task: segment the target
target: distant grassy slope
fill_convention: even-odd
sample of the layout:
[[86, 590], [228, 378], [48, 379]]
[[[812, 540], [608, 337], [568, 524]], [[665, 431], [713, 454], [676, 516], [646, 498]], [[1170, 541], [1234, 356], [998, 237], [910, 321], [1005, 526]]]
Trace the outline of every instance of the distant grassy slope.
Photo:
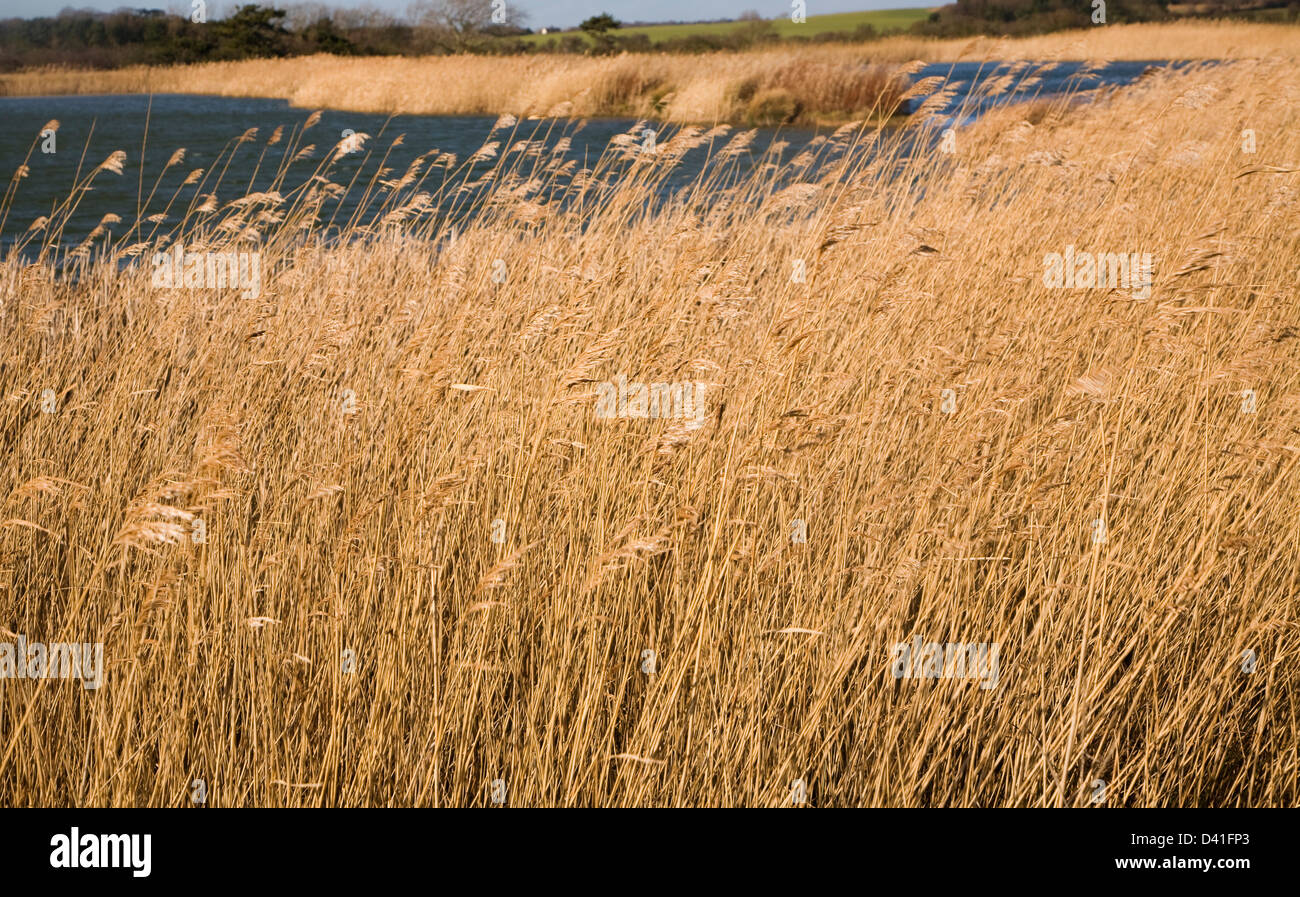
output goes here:
[[[904, 29], [927, 16], [931, 10], [924, 8], [907, 8], [903, 9], [874, 10], [811, 16], [802, 24], [793, 23], [788, 15], [771, 22], [776, 33], [783, 37], [798, 36], [811, 36], [826, 32], [851, 32], [860, 25], [870, 24], [878, 31]], [[654, 43], [697, 35], [722, 36], [749, 25], [745, 22], [708, 23], [655, 25], [621, 28], [611, 33], [621, 36], [644, 34]], [[525, 35], [522, 39], [532, 43], [543, 43], [563, 35], [577, 34], [585, 37], [581, 32], [566, 31], [557, 33]]]

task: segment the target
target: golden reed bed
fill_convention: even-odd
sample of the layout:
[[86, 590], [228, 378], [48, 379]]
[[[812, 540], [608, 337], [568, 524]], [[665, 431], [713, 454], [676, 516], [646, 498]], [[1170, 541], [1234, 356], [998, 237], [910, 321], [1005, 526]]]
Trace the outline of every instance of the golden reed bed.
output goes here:
[[[186, 248], [261, 252], [261, 295], [152, 287], [150, 256], [173, 238], [86, 246], [78, 283], [53, 282], [49, 266], [4, 263], [0, 379], [0, 617], [11, 638], [105, 644], [102, 687], [48, 679], [0, 680], [0, 801], [27, 805], [491, 805], [1293, 805], [1297, 798], [1297, 591], [1300, 585], [1300, 308], [1297, 304], [1300, 70], [1280, 57], [1151, 77], [1086, 106], [1007, 107], [904, 161], [892, 135], [869, 165], [850, 146], [878, 138], [848, 128], [809, 150], [831, 167], [777, 192], [768, 167], [729, 192], [720, 188], [746, 136], [685, 131], [640, 156], [632, 134], [592, 173], [530, 148], [499, 156], [493, 198], [455, 239], [423, 210], [458, 189], [461, 163], [446, 159], [428, 181], [389, 175], [386, 221], [345, 248], [317, 244], [332, 166], [305, 192], [292, 186], [190, 212]], [[1152, 254], [1150, 288], [1047, 288], [1045, 258], [1068, 251]], [[997, 645], [995, 675], [898, 678], [896, 645]], [[680, 151], [709, 139], [715, 159], [694, 202], [647, 214], [643, 201]], [[688, 385], [703, 413], [598, 416], [614, 382]], [[564, 187], [575, 207], [540, 201], [536, 182]]]
[[798, 122], [846, 121], [871, 115], [883, 93], [888, 105], [888, 75], [897, 64], [913, 61], [1002, 60], [1162, 60], [1251, 58], [1268, 55], [1300, 57], [1300, 31], [1292, 26], [1213, 22], [1117, 25], [1018, 39], [933, 40], [898, 36], [866, 44], [695, 55], [635, 54], [598, 58], [578, 56], [473, 56], [349, 58], [322, 56], [164, 67], [132, 67], [113, 71], [41, 70], [0, 76], [0, 95], [19, 96], [90, 93], [185, 93], [284, 99], [301, 108], [325, 107], [366, 113], [549, 116], [645, 116], [673, 122], [765, 122], [791, 109]]

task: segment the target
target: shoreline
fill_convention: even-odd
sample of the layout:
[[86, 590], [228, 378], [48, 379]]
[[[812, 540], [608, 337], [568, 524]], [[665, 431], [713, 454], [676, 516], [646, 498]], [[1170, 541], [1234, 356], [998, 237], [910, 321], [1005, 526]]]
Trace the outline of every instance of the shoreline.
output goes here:
[[[358, 110], [329, 104], [319, 106], [297, 105], [291, 99], [272, 96], [232, 96], [224, 94], [167, 91], [153, 94], [98, 92], [37, 94], [17, 96], [0, 95], [0, 100], [58, 100], [72, 97], [95, 98], [106, 98], [127, 96], [150, 97], [197, 97], [238, 100], [282, 101], [286, 103], [288, 109], [303, 111], [318, 111], [380, 116], [386, 115], [437, 118], [475, 118], [490, 121], [500, 118], [500, 113], [477, 112], [463, 113], [392, 112]], [[557, 116], [533, 115], [515, 116], [521, 122], [553, 122], [592, 121], [615, 122], [649, 120], [663, 125], [708, 127], [726, 124], [738, 129], [755, 127], [767, 130], [796, 131], [815, 131], [838, 127], [855, 120], [850, 117], [835, 117], [812, 121], [757, 123], [742, 121], [683, 121], [625, 114], [594, 114], [582, 116]], [[902, 127], [907, 123], [908, 115], [900, 113], [884, 119], [872, 118], [859, 120], [861, 125], [888, 129]]]
[[291, 107], [386, 115], [514, 115], [521, 118], [654, 118], [671, 124], [730, 123], [740, 126], [818, 127], [859, 119], [883, 121], [907, 83], [898, 76], [919, 63], [1034, 60], [1038, 62], [1231, 60], [1273, 55], [1300, 59], [1300, 30], [1292, 26], [1202, 21], [1108, 26], [1025, 38], [924, 39], [894, 36], [869, 43], [780, 48], [694, 55], [655, 53], [597, 57], [536, 54], [516, 56], [332, 57], [323, 55], [160, 67], [138, 66], [112, 70], [46, 69], [0, 75], [0, 97], [168, 93], [286, 100]]

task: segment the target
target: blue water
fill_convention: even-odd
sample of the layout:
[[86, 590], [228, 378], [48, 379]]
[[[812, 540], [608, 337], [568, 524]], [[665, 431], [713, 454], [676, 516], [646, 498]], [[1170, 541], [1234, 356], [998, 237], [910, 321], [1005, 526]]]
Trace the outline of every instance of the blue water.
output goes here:
[[[162, 230], [176, 224], [196, 194], [215, 193], [222, 204], [252, 191], [268, 189], [272, 175], [312, 110], [289, 107], [288, 101], [187, 95], [84, 95], [0, 99], [0, 175], [6, 182], [26, 157], [31, 174], [21, 181], [0, 234], [0, 252], [8, 251], [39, 216], [49, 216], [68, 196], [74, 183], [117, 149], [127, 153], [122, 175], [100, 172], [65, 227], [60, 242], [65, 248], [83, 240], [108, 213], [120, 216], [122, 222], [105, 225], [113, 241], [125, 236], [142, 206], [148, 216], [173, 203]], [[316, 144], [312, 157], [294, 163], [281, 191], [304, 185], [348, 129], [373, 135], [362, 151], [342, 158], [329, 173], [331, 181], [352, 189], [324, 209], [341, 226], [356, 210], [365, 186], [383, 162], [388, 178], [400, 177], [415, 158], [433, 149], [456, 154], [460, 165], [488, 139], [500, 140], [503, 155], [517, 139], [543, 139], [548, 153], [563, 135], [572, 139], [567, 155], [580, 168], [592, 168], [613, 137], [631, 131], [637, 123], [630, 119], [593, 119], [584, 123], [526, 119], [513, 128], [491, 134], [496, 118], [401, 115], [393, 117], [327, 110], [297, 145]], [[1118, 62], [1090, 71], [1081, 62], [1019, 65], [1016, 77], [1019, 83], [995, 96], [981, 96], [982, 85], [1013, 70], [1008, 64], [963, 62], [928, 64], [913, 79], [941, 76], [962, 86], [931, 119], [941, 127], [961, 126], [995, 105], [1131, 83], [1156, 62]], [[731, 162], [731, 183], [743, 178], [755, 164], [789, 161], [819, 134], [815, 130], [764, 128], [744, 153]], [[662, 184], [665, 197], [694, 182], [710, 158], [730, 138], [729, 134], [688, 152]], [[37, 134], [50, 118], [60, 121], [54, 153], [43, 152]], [[477, 177], [497, 164], [496, 158], [473, 165], [467, 177]], [[163, 170], [174, 150], [185, 149], [184, 162]], [[237, 137], [255, 127], [257, 136], [229, 151]], [[664, 141], [677, 129], [650, 122]], [[280, 125], [285, 138], [272, 147], [267, 140]], [[421, 189], [436, 188], [444, 175], [439, 170]], [[205, 170], [198, 183], [183, 184], [194, 169]], [[774, 140], [789, 144], [766, 157]], [[909, 100], [909, 112], [917, 110], [925, 98]]]
[[[944, 119], [944, 127], [961, 127], [973, 121], [982, 113], [996, 106], [1069, 94], [1080, 94], [1106, 87], [1121, 86], [1133, 83], [1149, 68], [1185, 68], [1189, 64], [1153, 61], [1114, 61], [1098, 66], [1082, 62], [1033, 63], [999, 63], [977, 62], [937, 63], [929, 64], [917, 75], [917, 79], [933, 76], [945, 77], [949, 84], [962, 84], [953, 99], [935, 113], [937, 118]], [[1009, 89], [992, 96], [982, 94], [981, 86], [1014, 72]], [[908, 100], [908, 112], [915, 111], [925, 100], [921, 98]]]

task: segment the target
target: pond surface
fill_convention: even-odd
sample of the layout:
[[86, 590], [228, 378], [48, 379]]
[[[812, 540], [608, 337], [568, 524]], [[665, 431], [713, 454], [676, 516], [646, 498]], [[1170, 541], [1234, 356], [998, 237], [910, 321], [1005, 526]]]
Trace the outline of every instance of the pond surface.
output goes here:
[[[465, 161], [489, 139], [500, 140], [502, 154], [518, 139], [544, 139], [548, 153], [563, 136], [571, 138], [566, 154], [580, 168], [591, 168], [617, 135], [631, 133], [638, 122], [630, 119], [591, 119], [583, 123], [530, 119], [492, 134], [495, 117], [391, 116], [324, 110], [318, 123], [298, 139], [311, 110], [290, 107], [287, 101], [193, 95], [82, 95], [0, 99], [0, 177], [6, 182], [26, 158], [30, 176], [21, 181], [0, 233], [0, 254], [6, 253], [39, 216], [49, 216], [68, 196], [74, 183], [118, 149], [127, 153], [121, 176], [102, 172], [66, 224], [61, 243], [67, 247], [84, 239], [108, 213], [119, 216], [122, 223], [107, 225], [114, 238], [134, 222], [141, 205], [147, 214], [158, 213], [171, 201], [173, 211], [182, 212], [197, 194], [216, 192], [222, 204], [247, 192], [267, 189], [289, 146], [316, 145], [311, 157], [292, 164], [285, 188], [301, 186], [348, 129], [373, 136], [361, 152], [343, 157], [330, 172], [330, 180], [347, 187], [355, 177], [358, 185], [327, 210], [340, 224], [350, 218], [381, 161], [398, 178], [415, 158], [435, 148]], [[1016, 64], [964, 62], [927, 64], [913, 79], [941, 76], [957, 87], [951, 99], [935, 112], [936, 129], [966, 124], [991, 106], [1131, 83], [1149, 67], [1167, 62], [1114, 62], [1097, 68], [1080, 62]], [[732, 179], [742, 178], [763, 161], [787, 162], [828, 129], [764, 128], [733, 163]], [[728, 135], [689, 151], [663, 182], [660, 191], [665, 197], [694, 182], [712, 155], [729, 139]], [[53, 152], [44, 152], [37, 134], [51, 118], [60, 121]], [[231, 153], [233, 141], [253, 127], [258, 134]], [[1012, 75], [1006, 89], [991, 93], [992, 80]], [[184, 162], [164, 169], [175, 151], [184, 148]], [[194, 169], [204, 169], [205, 176], [196, 183], [184, 183]], [[662, 130], [663, 140], [677, 129], [650, 122], [645, 126]], [[270, 147], [267, 142], [278, 127], [283, 127], [283, 140]], [[924, 97], [908, 101], [908, 111], [919, 109]], [[765, 157], [775, 140], [787, 144]], [[492, 160], [478, 163], [483, 171], [497, 164]]]

